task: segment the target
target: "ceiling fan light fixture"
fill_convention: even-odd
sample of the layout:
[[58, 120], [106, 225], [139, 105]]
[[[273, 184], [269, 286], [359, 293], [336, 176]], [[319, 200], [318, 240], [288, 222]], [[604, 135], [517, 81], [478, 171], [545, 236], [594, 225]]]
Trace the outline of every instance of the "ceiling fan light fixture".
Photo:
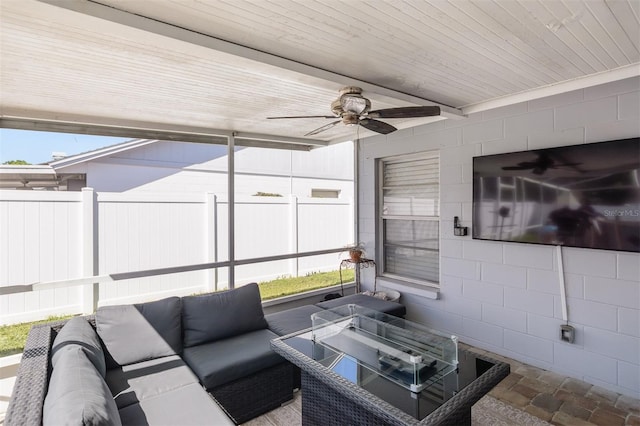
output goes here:
[[371, 106], [370, 101], [359, 94], [348, 93], [340, 96], [340, 104], [344, 112], [350, 112], [359, 115], [367, 113]]

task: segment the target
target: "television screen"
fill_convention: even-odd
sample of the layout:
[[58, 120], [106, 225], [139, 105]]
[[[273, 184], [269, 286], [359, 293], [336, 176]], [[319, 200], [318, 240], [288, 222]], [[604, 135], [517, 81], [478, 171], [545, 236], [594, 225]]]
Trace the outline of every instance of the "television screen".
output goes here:
[[640, 138], [621, 140], [477, 157], [473, 157], [473, 238], [478, 239], [559, 245], [636, 252], [640, 252]]

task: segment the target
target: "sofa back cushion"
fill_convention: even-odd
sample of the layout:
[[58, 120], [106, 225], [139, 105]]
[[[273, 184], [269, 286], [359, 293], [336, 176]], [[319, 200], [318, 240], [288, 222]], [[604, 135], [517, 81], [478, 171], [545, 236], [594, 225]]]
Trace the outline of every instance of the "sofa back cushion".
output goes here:
[[96, 332], [86, 319], [79, 317], [73, 317], [62, 328], [54, 340], [52, 347], [52, 357], [51, 361], [54, 368], [65, 351], [79, 349], [83, 351], [99, 373], [105, 378], [106, 368], [105, 357], [100, 340]]
[[43, 426], [54, 425], [121, 425], [119, 414], [113, 397], [102, 376], [96, 369], [80, 346], [74, 346], [61, 351], [53, 370], [43, 408]]
[[258, 286], [255, 282], [235, 289], [204, 295], [182, 297], [182, 317], [184, 332], [184, 346], [189, 347], [238, 335], [251, 331], [267, 328], [267, 323], [264, 317]]
[[114, 361], [121, 365], [125, 365], [149, 359], [172, 355], [179, 355], [182, 351], [181, 324], [181, 300], [177, 296], [146, 303], [130, 305], [107, 306], [98, 308], [96, 315], [96, 325], [97, 331]]

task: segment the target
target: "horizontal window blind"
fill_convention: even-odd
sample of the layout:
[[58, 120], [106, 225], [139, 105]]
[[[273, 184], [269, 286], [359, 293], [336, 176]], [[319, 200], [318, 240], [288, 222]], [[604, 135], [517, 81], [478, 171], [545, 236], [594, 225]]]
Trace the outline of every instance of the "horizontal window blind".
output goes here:
[[383, 269], [385, 274], [420, 282], [439, 283], [439, 216], [440, 212], [439, 179], [439, 154], [430, 152], [397, 158], [383, 160], [381, 168], [381, 206]]

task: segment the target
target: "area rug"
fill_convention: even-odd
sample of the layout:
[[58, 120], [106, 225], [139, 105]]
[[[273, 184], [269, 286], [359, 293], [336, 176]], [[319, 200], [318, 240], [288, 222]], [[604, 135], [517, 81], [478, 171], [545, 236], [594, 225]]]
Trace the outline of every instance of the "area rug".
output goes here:
[[[478, 401], [472, 408], [472, 426], [549, 426], [551, 424], [536, 417], [487, 395]], [[301, 417], [301, 392], [297, 392], [292, 403], [288, 404], [270, 412], [245, 424], [247, 426], [297, 426], [302, 424]]]

